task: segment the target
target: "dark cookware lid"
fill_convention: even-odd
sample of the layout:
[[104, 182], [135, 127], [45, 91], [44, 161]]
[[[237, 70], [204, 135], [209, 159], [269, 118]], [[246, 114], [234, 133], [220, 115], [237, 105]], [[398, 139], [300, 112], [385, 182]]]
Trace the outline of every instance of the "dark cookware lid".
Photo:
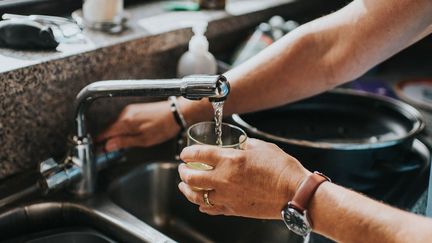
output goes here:
[[269, 110], [241, 115], [232, 115], [233, 120], [251, 134], [260, 136], [272, 141], [314, 148], [348, 150], [379, 148], [395, 145], [415, 136], [424, 128], [423, 118], [417, 109], [401, 101], [364, 92], [341, 89], [338, 89], [281, 107]]

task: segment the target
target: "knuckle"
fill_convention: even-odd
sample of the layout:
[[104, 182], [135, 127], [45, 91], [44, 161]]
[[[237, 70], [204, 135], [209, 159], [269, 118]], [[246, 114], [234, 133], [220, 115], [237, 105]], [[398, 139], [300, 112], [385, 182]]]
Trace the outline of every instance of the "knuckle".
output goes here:
[[197, 180], [196, 176], [190, 174], [186, 174], [184, 177], [184, 182], [189, 185], [197, 185], [198, 181], [198, 178]]
[[238, 151], [233, 151], [233, 152], [228, 154], [227, 158], [230, 163], [231, 163], [235, 166], [241, 166], [245, 163], [246, 159], [245, 155], [242, 153], [236, 152]]
[[192, 192], [187, 191], [185, 194], [186, 197], [188, 201], [193, 202], [191, 203], [195, 203], [193, 196], [191, 193]]
[[208, 212], [208, 208], [203, 207], [205, 206], [200, 206], [199, 209], [200, 212], [204, 213], [209, 214]]
[[143, 123], [144, 124], [140, 124], [137, 130], [138, 131], [142, 133], [145, 133], [148, 129], [148, 127]]
[[184, 189], [183, 193], [187, 199], [188, 200], [193, 203], [196, 203], [196, 196], [194, 192], [192, 190], [188, 189]]
[[212, 148], [206, 148], [206, 154], [207, 152], [210, 157], [215, 159], [220, 157], [220, 150], [215, 150]]
[[135, 115], [135, 105], [131, 104], [129, 105], [127, 105], [123, 110], [121, 114], [121, 121], [127, 123], [128, 123], [132, 122]]
[[124, 111], [125, 109], [125, 112], [130, 113], [135, 111], [137, 107], [137, 104], [129, 104], [125, 107]]
[[192, 146], [184, 148], [181, 154], [181, 159], [183, 160], [192, 159], [197, 159], [199, 155], [199, 153], [198, 148], [197, 150], [195, 146]]
[[121, 137], [117, 137], [119, 138], [112, 139], [111, 142], [117, 146], [123, 146], [125, 143], [124, 139]]
[[198, 195], [199, 194], [194, 192], [191, 196], [192, 202], [194, 202], [196, 204], [200, 204], [201, 199], [202, 198]]
[[224, 156], [227, 161], [231, 163], [235, 163], [237, 160], [237, 155], [231, 152], [227, 153]]
[[234, 169], [226, 173], [225, 182], [227, 185], [231, 185], [236, 184], [239, 177], [238, 178], [237, 172], [238, 170], [236, 169]]
[[203, 146], [201, 146], [200, 149], [200, 153], [203, 155], [214, 155], [216, 152], [211, 146], [207, 145]]
[[273, 143], [269, 143], [269, 145], [272, 149], [279, 150], [280, 150], [279, 146], [277, 144]]
[[182, 178], [185, 183], [189, 185], [192, 180], [192, 176], [189, 174], [183, 174]]
[[121, 116], [119, 120], [120, 120], [120, 122], [125, 124], [126, 125], [131, 125], [133, 121], [133, 117], [129, 114], [125, 114]]
[[203, 154], [202, 150], [197, 148], [196, 146], [192, 152], [192, 157], [195, 158], [200, 158], [204, 155]]
[[125, 116], [126, 115], [131, 113], [133, 109], [133, 105], [131, 104], [128, 105], [123, 108], [123, 109], [121, 114]]
[[239, 164], [242, 165], [246, 163], [247, 159], [246, 155], [244, 153], [240, 153], [242, 154], [239, 154], [237, 159]]

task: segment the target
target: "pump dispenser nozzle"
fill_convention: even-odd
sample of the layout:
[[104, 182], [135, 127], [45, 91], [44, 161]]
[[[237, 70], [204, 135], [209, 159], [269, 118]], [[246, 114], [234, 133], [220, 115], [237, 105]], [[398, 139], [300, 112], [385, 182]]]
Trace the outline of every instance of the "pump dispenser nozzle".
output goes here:
[[209, 43], [207, 39], [204, 34], [207, 30], [207, 22], [197, 22], [199, 23], [195, 23], [192, 29], [194, 35], [191, 39], [189, 43], [189, 50], [193, 52], [207, 52], [209, 49]]
[[217, 73], [217, 64], [216, 60], [213, 55], [209, 51], [209, 43], [205, 35], [205, 33], [207, 30], [208, 23], [204, 21], [194, 22], [192, 29], [194, 34], [191, 39], [189, 43], [189, 48], [188, 52], [184, 53], [180, 59], [178, 65], [177, 74], [178, 72], [178, 77], [183, 77], [188, 75], [199, 74], [213, 75]]

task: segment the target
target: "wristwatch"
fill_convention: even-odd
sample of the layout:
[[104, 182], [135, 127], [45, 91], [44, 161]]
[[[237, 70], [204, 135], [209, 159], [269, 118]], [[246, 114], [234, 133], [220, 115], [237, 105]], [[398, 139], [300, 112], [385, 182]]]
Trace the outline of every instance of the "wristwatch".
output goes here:
[[317, 189], [323, 182], [327, 181], [332, 182], [329, 178], [323, 174], [319, 172], [315, 172], [308, 176], [300, 186], [296, 192], [292, 200], [283, 208], [281, 212], [282, 218], [288, 228], [295, 233], [304, 237], [306, 237], [312, 230], [312, 223], [308, 216], [307, 211], [310, 202]]

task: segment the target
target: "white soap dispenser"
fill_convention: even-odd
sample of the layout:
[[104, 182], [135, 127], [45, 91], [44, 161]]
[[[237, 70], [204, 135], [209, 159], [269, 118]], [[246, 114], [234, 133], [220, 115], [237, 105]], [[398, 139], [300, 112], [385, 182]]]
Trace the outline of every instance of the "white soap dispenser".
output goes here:
[[189, 75], [198, 74], [215, 75], [217, 72], [217, 63], [215, 58], [209, 51], [209, 43], [207, 39], [204, 34], [207, 29], [207, 22], [200, 22], [194, 24], [192, 29], [194, 34], [189, 43], [189, 50], [183, 54], [178, 63], [177, 72], [178, 77], [183, 77]]

